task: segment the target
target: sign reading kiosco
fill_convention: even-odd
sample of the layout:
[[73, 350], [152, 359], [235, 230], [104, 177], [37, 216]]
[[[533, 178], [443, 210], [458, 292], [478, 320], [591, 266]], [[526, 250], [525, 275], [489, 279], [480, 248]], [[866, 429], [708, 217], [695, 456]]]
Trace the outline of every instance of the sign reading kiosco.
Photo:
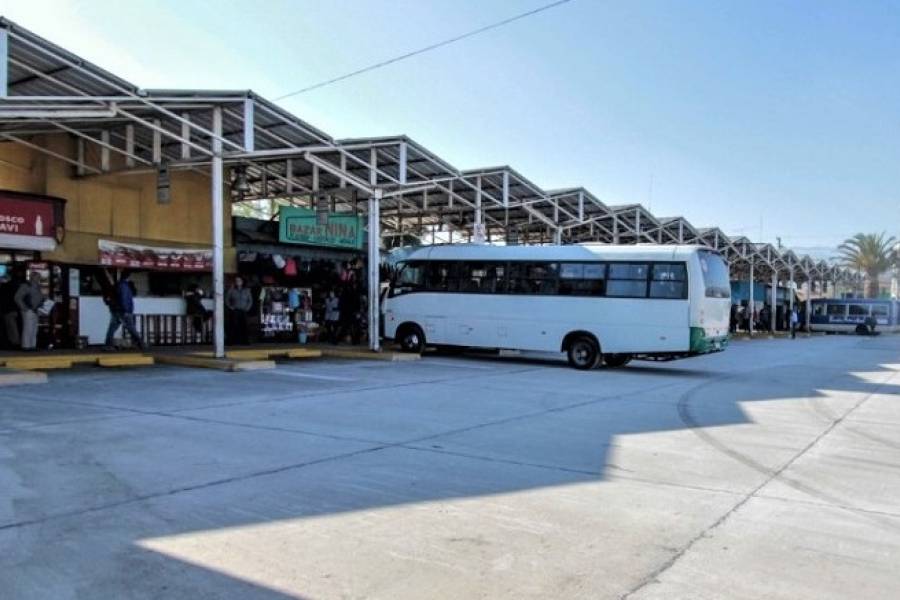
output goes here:
[[61, 240], [63, 230], [63, 213], [64, 201], [57, 198], [0, 190], [0, 247], [31, 250], [54, 250], [57, 242]]
[[326, 223], [320, 223], [314, 210], [294, 207], [282, 207], [279, 212], [280, 223], [279, 228], [279, 240], [284, 243], [299, 244], [343, 248], [361, 249], [363, 245], [362, 217], [354, 214], [328, 214]]

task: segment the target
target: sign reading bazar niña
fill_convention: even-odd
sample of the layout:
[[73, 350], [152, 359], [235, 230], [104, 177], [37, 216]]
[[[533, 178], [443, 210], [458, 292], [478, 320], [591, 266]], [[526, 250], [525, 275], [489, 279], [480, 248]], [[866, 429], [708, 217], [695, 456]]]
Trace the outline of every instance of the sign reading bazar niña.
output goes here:
[[285, 243], [302, 244], [342, 248], [361, 249], [363, 244], [362, 216], [350, 214], [329, 214], [326, 223], [320, 223], [314, 210], [294, 207], [282, 207], [279, 212], [280, 223], [279, 228], [279, 240]]

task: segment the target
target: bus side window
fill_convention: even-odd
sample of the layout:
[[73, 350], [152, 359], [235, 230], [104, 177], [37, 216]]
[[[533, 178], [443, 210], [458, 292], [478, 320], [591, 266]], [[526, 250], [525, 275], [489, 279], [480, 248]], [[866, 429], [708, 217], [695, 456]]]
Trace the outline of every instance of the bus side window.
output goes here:
[[510, 293], [517, 294], [542, 295], [556, 295], [558, 288], [558, 263], [542, 262], [512, 262], [510, 266]]
[[394, 296], [422, 290], [424, 281], [424, 267], [423, 263], [418, 262], [414, 263], [407, 263], [403, 265], [391, 288], [391, 295]]
[[432, 292], [445, 292], [458, 291], [459, 287], [459, 282], [454, 269], [454, 263], [450, 262], [444, 262], [430, 261], [426, 263], [425, 272], [425, 290]]
[[867, 305], [851, 304], [849, 306], [849, 317], [864, 317], [869, 316], [869, 308]]
[[682, 264], [656, 264], [652, 266], [652, 274], [650, 288], [650, 298], [656, 298], [682, 299], [686, 297], [686, 267]]
[[591, 296], [603, 296], [605, 291], [605, 284], [606, 266], [602, 263], [561, 263], [559, 270], [559, 295]]
[[826, 310], [828, 316], [833, 317], [837, 317], [844, 318], [846, 315], [846, 304], [828, 304]]
[[643, 298], [647, 297], [647, 281], [649, 269], [649, 265], [636, 263], [610, 263], [606, 296], [611, 297], [620, 297]]

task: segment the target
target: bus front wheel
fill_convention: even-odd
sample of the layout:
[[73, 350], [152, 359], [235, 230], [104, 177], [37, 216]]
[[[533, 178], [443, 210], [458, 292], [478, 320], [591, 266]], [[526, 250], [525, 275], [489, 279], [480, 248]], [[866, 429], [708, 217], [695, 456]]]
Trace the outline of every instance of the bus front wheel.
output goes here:
[[615, 368], [626, 366], [633, 358], [627, 354], [603, 354], [603, 363], [608, 367]]
[[600, 361], [601, 357], [599, 348], [597, 342], [588, 336], [579, 336], [572, 340], [568, 346], [567, 352], [569, 364], [573, 367], [580, 370], [587, 370], [595, 368]]
[[407, 324], [400, 327], [398, 336], [401, 348], [404, 352], [421, 354], [425, 348], [425, 337], [420, 327], [414, 324]]

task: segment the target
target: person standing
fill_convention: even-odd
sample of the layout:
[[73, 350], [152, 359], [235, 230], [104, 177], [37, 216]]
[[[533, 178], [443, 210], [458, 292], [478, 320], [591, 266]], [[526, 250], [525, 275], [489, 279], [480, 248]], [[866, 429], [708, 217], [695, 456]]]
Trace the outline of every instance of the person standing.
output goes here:
[[253, 304], [252, 296], [249, 289], [244, 286], [244, 279], [238, 275], [234, 280], [232, 286], [228, 289], [225, 300], [227, 311], [227, 322], [230, 335], [226, 335], [231, 344], [245, 345], [249, 344], [247, 319]]
[[360, 307], [359, 296], [359, 292], [355, 283], [352, 283], [345, 286], [340, 297], [339, 303], [341, 322], [340, 338], [343, 339], [349, 335], [353, 344], [358, 345], [360, 341], [359, 324], [359, 314]]
[[34, 271], [29, 274], [28, 280], [21, 283], [14, 297], [14, 301], [20, 312], [22, 321], [21, 346], [22, 350], [34, 350], [37, 345], [38, 317], [37, 311], [44, 301], [44, 297], [40, 287], [40, 274]]
[[127, 332], [137, 346], [143, 351], [147, 349], [135, 326], [134, 303], [135, 289], [129, 273], [123, 272], [119, 280], [115, 285], [112, 291], [112, 296], [109, 301], [110, 319], [105, 341], [106, 349], [114, 349], [114, 337], [120, 326], [123, 328], [123, 333]]
[[796, 338], [796, 333], [797, 327], [799, 323], [799, 316], [798, 312], [796, 308], [792, 308], [790, 314], [790, 326], [791, 338], [794, 339]]
[[204, 327], [206, 322], [210, 316], [210, 311], [204, 306], [202, 302], [204, 295], [202, 288], [198, 284], [194, 284], [185, 292], [184, 296], [186, 304], [186, 314], [190, 317], [190, 321], [192, 325], [192, 336], [191, 343], [202, 342], [204, 337]]
[[340, 326], [340, 302], [333, 289], [328, 292], [325, 302], [325, 326], [327, 337], [332, 344], [337, 344]]
[[0, 319], [2, 319], [4, 331], [4, 338], [6, 345], [11, 349], [18, 348], [20, 343], [19, 326], [18, 322], [19, 318], [19, 310], [15, 300], [15, 296], [19, 286], [18, 278], [11, 273], [3, 279], [3, 283], [0, 286]]

